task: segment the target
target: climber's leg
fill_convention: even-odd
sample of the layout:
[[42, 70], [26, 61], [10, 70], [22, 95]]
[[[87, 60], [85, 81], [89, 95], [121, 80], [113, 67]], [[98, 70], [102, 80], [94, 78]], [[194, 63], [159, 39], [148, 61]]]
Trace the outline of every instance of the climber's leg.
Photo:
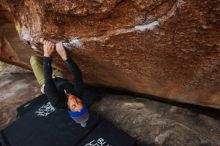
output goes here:
[[53, 75], [51, 76], [56, 77], [64, 78], [64, 74], [63, 76], [62, 71], [56, 68], [53, 68]]
[[[37, 80], [40, 86], [44, 85], [45, 80], [43, 70], [43, 58], [41, 57], [35, 56], [31, 56], [30, 61], [32, 68], [32, 69]], [[51, 76], [55, 77], [59, 77], [64, 78], [64, 76], [60, 70], [55, 68], [53, 68], [53, 75]]]
[[31, 66], [35, 76], [40, 86], [44, 85], [45, 80], [43, 70], [43, 58], [38, 56], [31, 56], [30, 61]]

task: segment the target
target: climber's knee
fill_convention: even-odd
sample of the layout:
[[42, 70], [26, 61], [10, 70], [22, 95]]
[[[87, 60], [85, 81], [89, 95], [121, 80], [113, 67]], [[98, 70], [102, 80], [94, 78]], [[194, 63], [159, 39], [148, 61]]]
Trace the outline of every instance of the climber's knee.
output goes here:
[[38, 56], [33, 55], [32, 57], [31, 55], [30, 62], [31, 66], [33, 67], [35, 65], [43, 63], [42, 62], [42, 58]]

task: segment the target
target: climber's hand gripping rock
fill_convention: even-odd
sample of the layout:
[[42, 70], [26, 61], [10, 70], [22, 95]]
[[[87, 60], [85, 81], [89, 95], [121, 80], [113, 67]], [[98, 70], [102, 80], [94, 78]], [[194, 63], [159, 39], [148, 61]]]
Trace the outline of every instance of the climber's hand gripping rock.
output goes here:
[[51, 56], [55, 49], [55, 46], [52, 42], [44, 40], [43, 42], [44, 54], [45, 57], [51, 57]]
[[65, 48], [63, 46], [62, 42], [58, 42], [60, 43], [56, 43], [56, 50], [59, 55], [64, 61], [67, 60], [67, 54]]

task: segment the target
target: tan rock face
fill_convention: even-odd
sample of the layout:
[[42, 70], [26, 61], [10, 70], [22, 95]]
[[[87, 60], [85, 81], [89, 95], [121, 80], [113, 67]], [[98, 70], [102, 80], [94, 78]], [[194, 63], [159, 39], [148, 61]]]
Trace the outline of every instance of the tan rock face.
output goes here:
[[50, 0], [46, 1], [40, 0], [23, 0], [19, 1], [11, 1], [3, 2], [3, 5], [8, 8], [15, 17], [16, 25], [21, 37], [33, 45], [38, 46], [40, 36], [55, 42], [63, 41], [66, 47], [70, 50], [69, 54], [79, 65], [82, 70], [87, 83], [122, 88], [141, 93], [151, 94], [178, 101], [208, 106], [220, 108], [220, 46], [220, 2], [217, 0], [205, 0], [201, 2], [200, 0], [107, 0], [95, 0], [91, 1], [81, 0]]
[[12, 15], [12, 14], [0, 5], [0, 48], [0, 61], [3, 61], [8, 63], [17, 65], [23, 68], [25, 68], [31, 70], [29, 63], [30, 53], [31, 55], [32, 50], [31, 50], [29, 45], [25, 45], [20, 39], [18, 34], [15, 28], [14, 19]]

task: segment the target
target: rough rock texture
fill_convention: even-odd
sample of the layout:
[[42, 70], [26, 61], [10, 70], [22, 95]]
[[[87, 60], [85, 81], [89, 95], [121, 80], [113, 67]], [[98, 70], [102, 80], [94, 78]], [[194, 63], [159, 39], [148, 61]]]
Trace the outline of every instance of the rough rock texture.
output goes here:
[[29, 46], [25, 44], [21, 41], [17, 32], [15, 28], [15, 25], [13, 21], [13, 16], [5, 9], [0, 5], [0, 60], [5, 62], [17, 65], [27, 69], [31, 70], [29, 63], [29, 61], [30, 55], [32, 51]]
[[131, 136], [141, 141], [151, 145], [162, 146], [220, 146], [220, 121], [212, 118], [208, 116], [191, 111], [187, 109], [162, 103], [156, 102], [146, 99], [131, 96], [119, 95], [110, 95], [106, 95], [102, 100], [92, 107], [93, 110], [97, 112], [102, 116], [109, 120], [115, 125], [126, 132]]
[[[220, 106], [220, 37], [220, 2], [217, 0], [187, 0], [94, 0], [90, 1], [80, 0], [49, 0], [45, 1], [41, 0], [21, 0], [17, 1], [7, 0], [3, 0], [2, 5], [11, 12], [15, 19], [16, 26], [21, 38], [32, 45], [32, 48], [41, 47], [38, 39], [42, 37], [56, 42], [62, 40], [70, 51], [69, 55], [76, 60], [83, 72], [86, 82], [92, 84], [97, 84], [125, 89], [141, 93], [151, 94], [178, 101], [202, 105], [219, 108]], [[56, 57], [57, 64], [59, 62]]]

